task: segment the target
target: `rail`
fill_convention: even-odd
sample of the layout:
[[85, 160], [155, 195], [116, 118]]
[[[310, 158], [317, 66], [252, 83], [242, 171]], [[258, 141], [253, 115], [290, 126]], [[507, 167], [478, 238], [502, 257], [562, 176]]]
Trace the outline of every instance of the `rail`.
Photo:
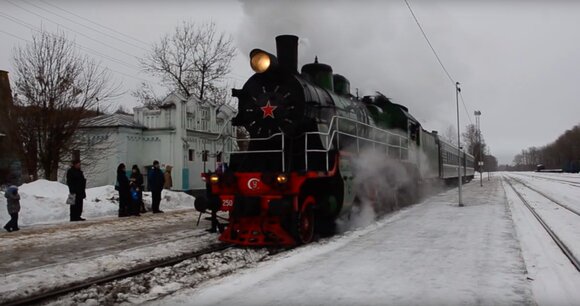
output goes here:
[[23, 305], [38, 304], [63, 295], [88, 288], [91, 286], [105, 283], [120, 279], [126, 278], [151, 271], [157, 268], [162, 267], [171, 266], [188, 259], [199, 257], [206, 254], [222, 251], [234, 247], [230, 244], [222, 243], [216, 243], [201, 250], [195, 251], [159, 261], [150, 262], [128, 270], [121, 270], [111, 274], [88, 279], [74, 283], [64, 285], [44, 291], [33, 293], [24, 297], [13, 299], [6, 299], [2, 301], [2, 305], [10, 306], [13, 305]]
[[504, 179], [514, 192], [528, 209], [540, 224], [545, 230], [555, 243], [576, 269], [580, 273], [580, 260], [571, 252], [569, 248], [559, 237], [554, 231], [527, 201], [520, 192], [517, 191], [510, 180], [514, 178], [510, 177], [508, 178], [504, 177]]
[[512, 176], [510, 176], [511, 179], [517, 182], [528, 189], [529, 189], [540, 195], [555, 204], [563, 208], [568, 211], [572, 212], [576, 215], [580, 216], [580, 211], [568, 205], [561, 203], [563, 202], [558, 201], [552, 197], [543, 192], [532, 187], [520, 179]]

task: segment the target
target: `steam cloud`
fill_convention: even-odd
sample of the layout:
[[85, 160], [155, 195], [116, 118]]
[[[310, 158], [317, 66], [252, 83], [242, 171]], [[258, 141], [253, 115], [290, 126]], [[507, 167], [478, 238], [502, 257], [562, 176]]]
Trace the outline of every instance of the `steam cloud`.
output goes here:
[[[442, 188], [443, 184], [437, 179], [438, 173], [427, 171], [431, 169], [429, 159], [421, 149], [411, 144], [409, 152], [409, 160], [417, 160], [420, 165], [418, 173], [413, 173], [411, 169], [407, 168], [398, 160], [387, 157], [383, 151], [368, 149], [364, 150], [353, 160], [354, 174], [354, 187], [358, 197], [358, 203], [354, 205], [350, 215], [339, 219], [337, 223], [339, 232], [342, 232], [366, 226], [376, 221], [381, 216], [387, 213], [398, 209], [405, 205], [411, 204], [420, 199], [423, 194], [429, 194]], [[418, 179], [417, 174], [426, 179], [420, 187], [413, 181]], [[430, 180], [427, 178], [435, 178]]]
[[[254, 48], [261, 48], [275, 53], [275, 36], [283, 34], [293, 34], [299, 36], [299, 69], [303, 65], [314, 61], [314, 57], [318, 56], [320, 62], [331, 65], [335, 73], [342, 74], [351, 81], [351, 90], [354, 95], [358, 87], [361, 96], [381, 91], [398, 103], [408, 106], [412, 114], [431, 129], [444, 130], [449, 124], [448, 114], [454, 112], [454, 105], [448, 102], [454, 98], [453, 92], [448, 89], [448, 81], [441, 73], [440, 68], [434, 62], [431, 54], [425, 50], [425, 44], [407, 10], [403, 3], [388, 1], [366, 1], [362, 3], [354, 1], [265, 1], [241, 0], [244, 16], [236, 37], [241, 52], [246, 55]], [[444, 27], [446, 12], [439, 12], [437, 7], [422, 3], [439, 14], [438, 25]], [[452, 43], [447, 35], [438, 38], [434, 32], [432, 39], [437, 39], [440, 48]], [[450, 57], [454, 56], [452, 48], [445, 53]]]
[[376, 150], [368, 149], [361, 152], [353, 162], [353, 166], [355, 175], [354, 182], [355, 190], [358, 196], [360, 203], [354, 206], [350, 215], [350, 219], [339, 222], [339, 230], [343, 231], [365, 226], [370, 224], [375, 221], [378, 216], [395, 209], [399, 208], [398, 190], [411, 182], [412, 176], [400, 162], [386, 157], [384, 152], [380, 152]]

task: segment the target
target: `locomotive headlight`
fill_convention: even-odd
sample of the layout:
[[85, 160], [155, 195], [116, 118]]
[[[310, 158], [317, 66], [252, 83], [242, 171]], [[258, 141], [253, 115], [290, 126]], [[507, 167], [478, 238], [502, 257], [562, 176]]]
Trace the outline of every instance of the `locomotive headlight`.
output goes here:
[[266, 53], [260, 52], [256, 52], [252, 55], [251, 60], [251, 68], [257, 73], [262, 73], [266, 71], [270, 66], [271, 63], [270, 58]]
[[273, 68], [277, 65], [277, 61], [276, 57], [262, 50], [255, 49], [250, 52], [250, 60], [251, 68], [257, 73], [263, 73]]
[[288, 182], [288, 176], [285, 174], [280, 174], [276, 177], [276, 181], [280, 184], [284, 184]]
[[219, 181], [219, 176], [215, 174], [214, 174], [210, 176], [210, 182], [214, 184], [218, 183]]

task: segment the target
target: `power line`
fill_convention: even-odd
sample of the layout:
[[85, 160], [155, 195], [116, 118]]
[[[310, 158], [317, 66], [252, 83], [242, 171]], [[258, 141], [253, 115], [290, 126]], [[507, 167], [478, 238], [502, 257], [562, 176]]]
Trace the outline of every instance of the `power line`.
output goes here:
[[[78, 44], [73, 41], [68, 41], [77, 47], [86, 51], [97, 55], [109, 60], [128, 67], [134, 69], [134, 67], [132, 67], [128, 64], [99, 52], [83, 46]], [[34, 31], [41, 33], [41, 30], [25, 22], [13, 17], [4, 14], [0, 12], [0, 17], [3, 17], [20, 24]], [[144, 82], [150, 82], [150, 81], [139, 77], [116, 70], [112, 69], [105, 65], [103, 65], [104, 68], [113, 72]], [[25, 39], [13, 34], [0, 29], [0, 32], [28, 43], [33, 43], [29, 40]], [[53, 36], [66, 38], [55, 34], [48, 34]]]
[[132, 39], [132, 40], [140, 43], [147, 47], [150, 47], [149, 43], [143, 41], [133, 37], [125, 34], [116, 30], [103, 25], [93, 21], [87, 18], [74, 13], [70, 11], [53, 4], [42, 0], [40, 0], [40, 2], [53, 7], [81, 19], [105, 29], [111, 31], [120, 35], [127, 38]]
[[[82, 49], [90, 53], [96, 54], [96, 55], [109, 60], [116, 63], [127, 67], [139, 71], [139, 68], [120, 60], [107, 55], [100, 52], [84, 46], [74, 41], [69, 41], [80, 49]], [[44, 32], [42, 30], [30, 24], [15, 17], [10, 16], [0, 12], [0, 17], [3, 17], [11, 21], [19, 24], [30, 29], [31, 30], [40, 33]], [[47, 33], [50, 35], [67, 39], [65, 36], [61, 36], [57, 34], [51, 33]]]
[[464, 109], [469, 120], [472, 125], [473, 125], [473, 123], [471, 119], [471, 116], [467, 108], [462, 94], [460, 90], [459, 95], [460, 97], [463, 105], [464, 107]]
[[98, 40], [91, 37], [75, 30], [61, 24], [41, 15], [22, 7], [22, 6], [16, 4], [9, 0], [5, 0], [9, 3], [25, 11], [38, 17], [51, 22], [70, 31], [82, 36], [88, 39], [108, 47], [126, 55], [134, 59], [136, 59], [136, 57], [132, 54], [125, 52], [125, 51]]
[[407, 0], [404, 0], [410, 12], [421, 32], [428, 44], [436, 58], [442, 68], [453, 85], [455, 85], [455, 82], [443, 64], [440, 58], [431, 43], [422, 27], [414, 13], [410, 5]]
[[28, 42], [26, 39], [20, 37], [5, 31], [0, 29], [0, 33], [1, 32], [5, 34], [15, 38], [23, 41]]
[[39, 9], [47, 12], [54, 15], [66, 20], [84, 27], [88, 29], [101, 34], [107, 37], [117, 40], [121, 42], [139, 49], [139, 50], [146, 51], [143, 47], [139, 46], [136, 45], [125, 40], [115, 37], [96, 29], [83, 24], [73, 20], [65, 16], [59, 14], [30, 2], [24, 0], [20, 0], [23, 2], [31, 6], [33, 6]]
[[[451, 76], [450, 74], [442, 62], [439, 56], [434, 48], [420, 23], [418, 19], [414, 13], [408, 1], [404, 0], [404, 1], [412, 16], [420, 30], [423, 36], [437, 60], [443, 70], [448, 78], [455, 87], [456, 82]], [[467, 109], [465, 102], [462, 95], [460, 90], [460, 92], [459, 93], [461, 97], [462, 103], [466, 112], [468, 118], [471, 124], [473, 124], [470, 113]]]

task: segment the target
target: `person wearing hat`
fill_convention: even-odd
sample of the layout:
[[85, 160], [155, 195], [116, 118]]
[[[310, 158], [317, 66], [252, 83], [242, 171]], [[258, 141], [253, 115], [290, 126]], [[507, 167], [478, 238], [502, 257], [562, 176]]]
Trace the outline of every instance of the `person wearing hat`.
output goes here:
[[159, 163], [156, 159], [153, 163], [153, 168], [149, 171], [148, 176], [148, 187], [152, 194], [152, 209], [153, 213], [164, 213], [159, 209], [161, 198], [161, 193], [164, 186], [164, 175], [160, 169]]
[[18, 188], [15, 186], [11, 186], [5, 191], [5, 196], [7, 199], [7, 206], [8, 212], [11, 218], [10, 220], [4, 227], [8, 232], [17, 231], [19, 230], [18, 223], [18, 217], [20, 209], [20, 196], [18, 193]]
[[86, 197], [86, 180], [81, 169], [81, 163], [79, 159], [73, 160], [71, 168], [67, 172], [67, 184], [69, 189], [69, 193], [75, 195], [75, 201], [74, 205], [70, 205], [70, 221], [83, 221], [87, 220], [81, 217], [83, 210], [83, 201]]

